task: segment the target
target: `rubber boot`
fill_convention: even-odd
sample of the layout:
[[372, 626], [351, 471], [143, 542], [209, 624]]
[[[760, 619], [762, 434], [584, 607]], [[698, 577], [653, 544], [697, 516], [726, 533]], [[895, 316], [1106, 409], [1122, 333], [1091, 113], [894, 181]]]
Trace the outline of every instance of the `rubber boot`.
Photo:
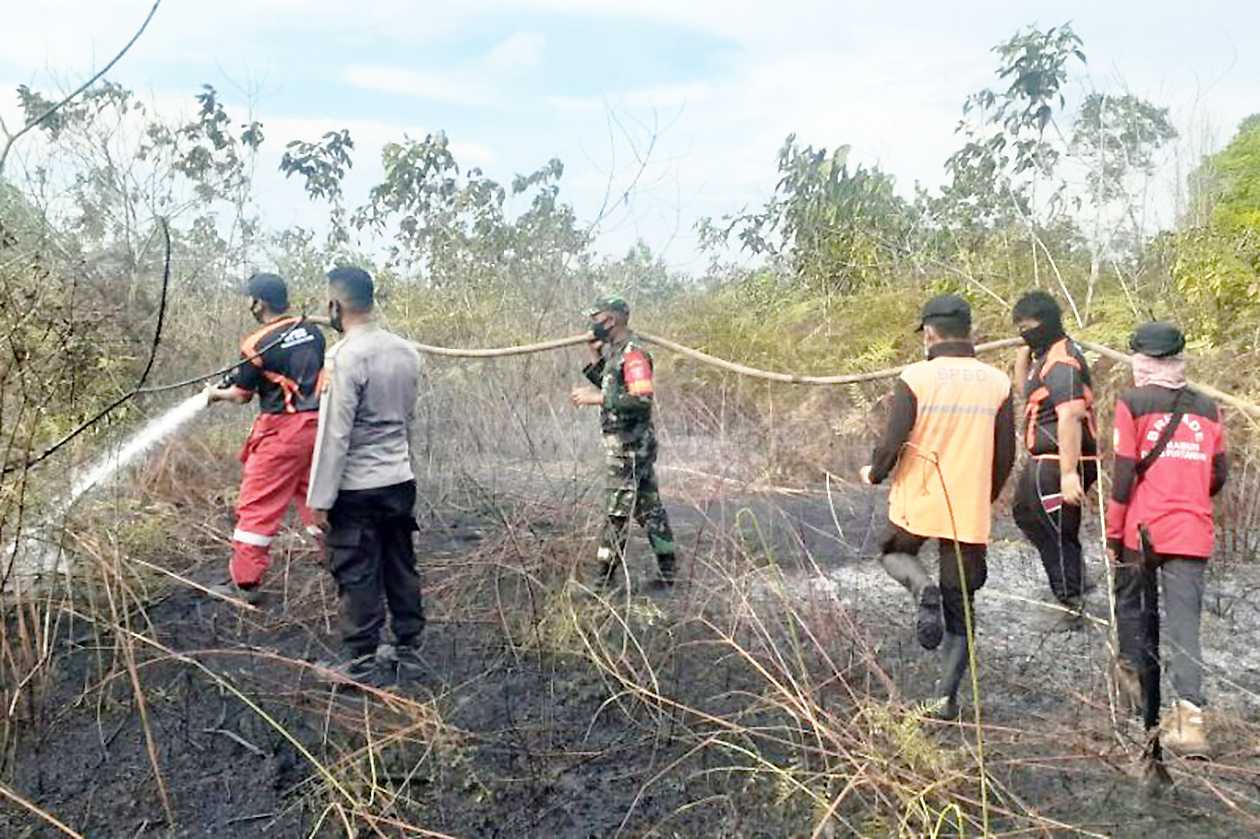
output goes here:
[[936, 719], [947, 720], [957, 720], [960, 714], [960, 709], [957, 696], [963, 678], [967, 671], [969, 663], [968, 645], [965, 636], [946, 631], [943, 638], [941, 657], [941, 674], [936, 684], [936, 694], [943, 704], [933, 715]]
[[1071, 598], [1060, 603], [1065, 611], [1059, 612], [1058, 627], [1068, 631], [1075, 631], [1083, 629], [1085, 624], [1084, 617], [1084, 597]]
[[940, 645], [942, 634], [941, 593], [917, 558], [908, 554], [890, 553], [881, 556], [881, 563], [885, 571], [910, 592], [916, 612], [915, 622], [917, 639], [925, 649], [931, 650]]
[[1197, 706], [1185, 700], [1177, 700], [1166, 712], [1160, 724], [1161, 746], [1181, 756], [1206, 758], [1208, 754], [1208, 742], [1205, 734], [1202, 710]]
[[1123, 713], [1130, 717], [1141, 718], [1144, 698], [1139, 672], [1129, 662], [1122, 659], [1116, 659], [1112, 665], [1112, 674], [1120, 707]]
[[239, 586], [230, 578], [223, 582], [209, 587], [209, 591], [219, 597], [239, 600], [251, 605], [256, 606], [263, 602], [264, 594], [258, 583], [247, 586]]
[[654, 592], [662, 593], [671, 590], [675, 583], [676, 571], [676, 558], [674, 553], [657, 555], [658, 571], [658, 577], [649, 583], [649, 588]]

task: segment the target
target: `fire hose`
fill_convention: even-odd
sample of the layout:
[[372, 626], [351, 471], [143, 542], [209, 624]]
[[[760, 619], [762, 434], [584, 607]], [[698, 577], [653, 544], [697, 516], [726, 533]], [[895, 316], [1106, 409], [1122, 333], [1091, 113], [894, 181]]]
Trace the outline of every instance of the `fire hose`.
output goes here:
[[[163, 231], [167, 238], [167, 252], [158, 325], [147, 365], [138, 385], [35, 457], [20, 464], [7, 465], [0, 473], [6, 474], [17, 469], [28, 469], [44, 461], [77, 436], [134, 396], [177, 389], [218, 377], [261, 355], [287, 337], [288, 330], [247, 358], [206, 374], [163, 385], [145, 387], [145, 380], [152, 367], [160, 339], [169, 275], [170, 253], [169, 236], [163, 221]], [[769, 371], [722, 359], [662, 337], [642, 332], [635, 334], [644, 341], [711, 367], [747, 377], [780, 383], [819, 386], [843, 386], [892, 378], [904, 371], [906, 364], [867, 372], [826, 376], [804, 375]], [[586, 333], [529, 344], [495, 348], [452, 348], [413, 342], [417, 350], [426, 354], [445, 357], [472, 359], [493, 359], [545, 352], [586, 343], [590, 339]], [[1254, 421], [1260, 418], [1260, 407], [1206, 384], [1189, 382], [1191, 386], [1213, 399], [1236, 408]], [[1084, 348], [1121, 363], [1131, 363], [1132, 357], [1103, 345], [1087, 341], [1077, 341]], [[1017, 337], [977, 344], [976, 351], [982, 353], [1015, 347], [1023, 343]], [[291, 329], [308, 320], [304, 315]]]
[[[646, 342], [715, 368], [747, 377], [782, 383], [821, 386], [849, 385], [897, 377], [908, 365], [902, 365], [861, 373], [826, 376], [805, 375], [768, 371], [719, 358], [665, 338], [648, 333], [636, 331], [635, 335]], [[479, 359], [501, 358], [547, 351], [587, 343], [589, 335], [580, 334], [569, 337], [531, 344], [496, 348], [463, 349], [436, 346], [413, 342], [414, 346], [423, 353], [445, 357]], [[1208, 385], [1196, 382], [1187, 382], [1190, 386], [1216, 400], [1238, 409], [1251, 417], [1260, 419], [1260, 407]], [[1131, 364], [1132, 357], [1103, 345], [1078, 339], [1078, 344], [1086, 349], [1123, 364]], [[1007, 338], [975, 345], [978, 354], [1016, 347], [1024, 343], [1018, 338]]]

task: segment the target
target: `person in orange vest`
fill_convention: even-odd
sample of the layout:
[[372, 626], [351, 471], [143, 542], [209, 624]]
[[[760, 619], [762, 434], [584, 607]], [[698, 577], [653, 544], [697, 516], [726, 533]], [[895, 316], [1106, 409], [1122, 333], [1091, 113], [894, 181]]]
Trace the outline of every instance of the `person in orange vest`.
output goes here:
[[1030, 456], [1017, 484], [1013, 506], [1013, 520], [1038, 551], [1053, 595], [1063, 606], [1063, 625], [1070, 630], [1083, 627], [1084, 598], [1092, 584], [1086, 577], [1080, 533], [1085, 496], [1098, 477], [1097, 435], [1091, 374], [1081, 348], [1063, 331], [1061, 306], [1045, 291], [1032, 291], [1017, 300], [1011, 317], [1026, 345], [1016, 353], [1015, 379], [1022, 383], [1025, 405], [1024, 444]]
[[[971, 337], [971, 312], [967, 301], [955, 295], [941, 295], [926, 302], [920, 320], [926, 359], [903, 369], [891, 394], [892, 408], [884, 436], [860, 474], [864, 483], [879, 484], [890, 476], [889, 529], [881, 547], [881, 562], [886, 572], [910, 592], [919, 643], [928, 650], [942, 646], [941, 674], [936, 687], [940, 719], [955, 719], [959, 713], [957, 693], [970, 659], [967, 614], [987, 577], [986, 554], [991, 525], [991, 507], [1010, 473], [1015, 453], [1011, 382], [1004, 372], [977, 360]], [[938, 540], [939, 566], [935, 583], [917, 555], [930, 538]]]
[[270, 546], [291, 503], [295, 505], [308, 534], [318, 539], [321, 535], [305, 502], [317, 428], [321, 372], [324, 364], [325, 338], [312, 320], [288, 315], [289, 300], [286, 282], [276, 274], [256, 273], [248, 280], [246, 288], [252, 315], [262, 326], [247, 337], [241, 344], [241, 361], [223, 385], [206, 388], [208, 402], [248, 403], [257, 394], [260, 411], [239, 457], [243, 465], [229, 579], [211, 589], [218, 595], [242, 599], [253, 605], [261, 601], [260, 584], [270, 562]]

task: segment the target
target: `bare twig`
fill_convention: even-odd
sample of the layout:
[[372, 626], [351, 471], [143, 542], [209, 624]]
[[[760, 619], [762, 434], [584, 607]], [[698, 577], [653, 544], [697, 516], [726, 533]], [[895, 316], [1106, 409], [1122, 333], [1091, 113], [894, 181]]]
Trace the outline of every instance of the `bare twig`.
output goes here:
[[72, 92], [12, 134], [5, 131], [5, 143], [0, 152], [0, 176], [3, 176], [6, 162], [12, 148], [18, 139], [44, 122], [106, 75], [124, 56], [138, 40], [145, 31], [159, 8], [162, 0], [156, 0], [138, 29], [123, 47], [105, 66]]

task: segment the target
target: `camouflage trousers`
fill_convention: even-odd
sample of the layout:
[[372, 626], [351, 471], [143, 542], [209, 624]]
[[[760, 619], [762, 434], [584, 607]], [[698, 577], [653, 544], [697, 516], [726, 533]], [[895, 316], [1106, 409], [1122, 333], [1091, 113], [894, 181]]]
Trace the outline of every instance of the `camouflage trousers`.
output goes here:
[[643, 453], [622, 445], [616, 437], [606, 438], [606, 468], [605, 487], [607, 516], [598, 554], [606, 573], [611, 573], [624, 559], [630, 519], [634, 520], [644, 528], [663, 575], [672, 576], [675, 549], [674, 540], [667, 513], [661, 501], [655, 471], [655, 452]]

